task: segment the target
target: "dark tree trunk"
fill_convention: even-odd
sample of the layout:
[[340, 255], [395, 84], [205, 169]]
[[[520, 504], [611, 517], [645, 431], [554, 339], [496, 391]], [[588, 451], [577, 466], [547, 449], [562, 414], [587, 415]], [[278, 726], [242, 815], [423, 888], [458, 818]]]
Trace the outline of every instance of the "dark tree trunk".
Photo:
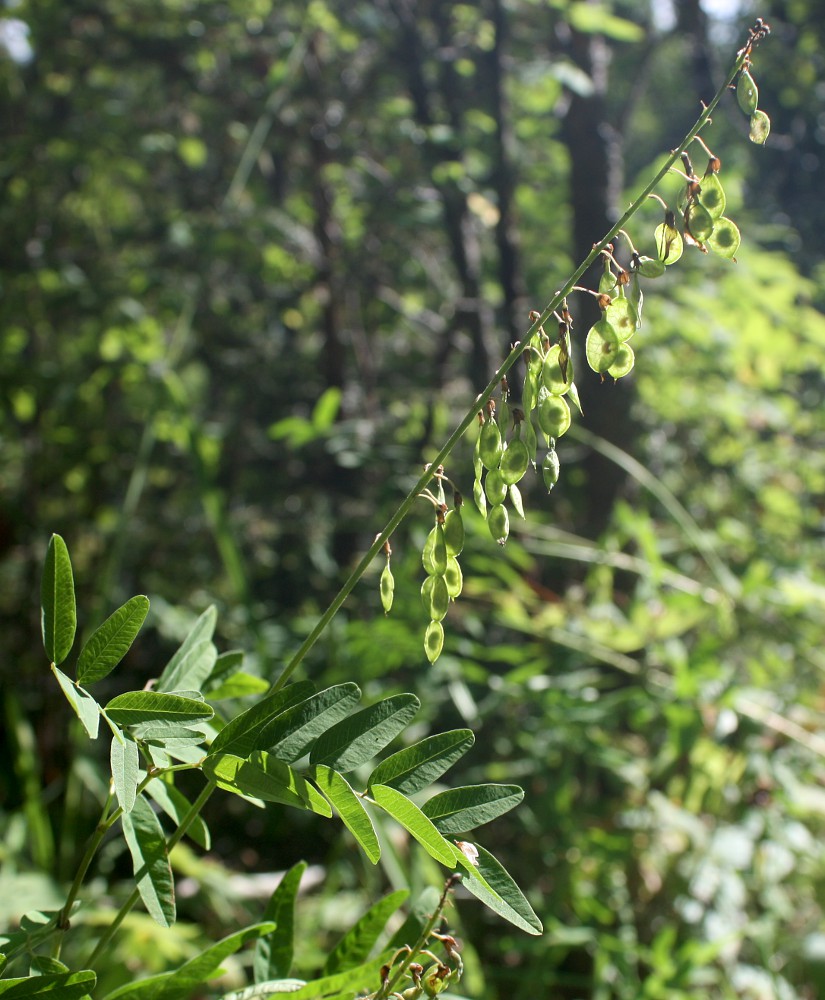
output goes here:
[[[598, 36], [571, 31], [569, 53], [576, 63], [593, 80], [593, 91], [587, 95], [573, 94], [564, 120], [563, 135], [569, 151], [571, 168], [570, 193], [573, 215], [573, 248], [576, 261], [583, 259], [615, 221], [623, 180], [621, 137], [611, 124], [606, 103], [609, 52], [604, 40]], [[584, 406], [584, 425], [592, 432], [623, 448], [632, 448], [633, 428], [630, 413], [633, 396], [632, 381], [625, 380], [615, 383], [608, 376], [601, 385], [597, 376], [587, 367], [583, 357], [583, 344], [588, 329], [600, 316], [593, 297], [578, 295], [574, 307], [577, 378]], [[623, 469], [591, 450], [582, 461], [586, 479], [585, 503], [578, 530], [596, 538], [608, 524], [613, 506], [625, 480]], [[600, 264], [584, 279], [589, 288], [597, 287]]]

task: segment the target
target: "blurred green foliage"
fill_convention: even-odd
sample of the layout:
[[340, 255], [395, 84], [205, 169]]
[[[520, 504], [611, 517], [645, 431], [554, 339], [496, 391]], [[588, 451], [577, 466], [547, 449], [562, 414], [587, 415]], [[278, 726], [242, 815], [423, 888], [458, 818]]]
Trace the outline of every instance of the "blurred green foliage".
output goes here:
[[[549, 499], [537, 479], [503, 554], [468, 510], [464, 595], [448, 614], [445, 653], [432, 669], [421, 651], [420, 550], [432, 522], [428, 511], [393, 538], [394, 608], [381, 614], [377, 566], [312, 654], [309, 672], [328, 684], [356, 678], [369, 698], [416, 689], [424, 705], [409, 739], [452, 725], [473, 728], [478, 743], [466, 781], [518, 780], [528, 791], [521, 813], [496, 825], [493, 843], [549, 929], [540, 941], [512, 934], [470, 901], [454, 912], [467, 941], [465, 995], [607, 999], [815, 997], [824, 994], [822, 637], [825, 620], [822, 224], [821, 20], [813, 3], [776, 0], [709, 27], [698, 3], [678, 5], [671, 25], [655, 4], [511, 3], [97, 1], [81, 4], [24, 1], [3, 13], [28, 25], [31, 61], [0, 57], [6, 128], [0, 159], [0, 381], [3, 397], [0, 478], [0, 599], [7, 768], [0, 777], [4, 833], [0, 893], [9, 920], [24, 886], [36, 905], [53, 905], [76, 862], [103, 792], [97, 762], [78, 746], [72, 779], [63, 756], [69, 726], [59, 693], [45, 688], [36, 640], [39, 566], [52, 530], [70, 540], [82, 606], [97, 608], [92, 627], [131, 592], [150, 593], [154, 631], [126, 664], [140, 687], [202, 608], [217, 600], [224, 644], [251, 649], [253, 669], [270, 680], [507, 348], [575, 262], [567, 107], [595, 86], [580, 49], [594, 39], [606, 54], [602, 120], [625, 160], [611, 165], [615, 202], [683, 132], [757, 14], [771, 21], [774, 35], [755, 58], [761, 101], [775, 123], [767, 148], [755, 150], [732, 97], [706, 136], [723, 161], [729, 204], [744, 234], [737, 262], [695, 259], [650, 285], [631, 384], [581, 386], [586, 418], [611, 393], [632, 416], [633, 440], [571, 433], [559, 447], [563, 475]], [[216, 840], [206, 861], [178, 848], [183, 917], [171, 934], [132, 914], [112, 953], [114, 970], [157, 972], [180, 962], [238, 921], [260, 918], [266, 874], [306, 857], [319, 881], [298, 910], [307, 963], [317, 966], [367, 898], [432, 879], [431, 863], [399, 844], [396, 859], [378, 872], [309, 816], [255, 815], [231, 803], [210, 820]], [[599, 449], [621, 473], [621, 489], [595, 538], [582, 514], [594, 487], [586, 460]], [[102, 856], [93, 891], [125, 896], [123, 853], [111, 846]], [[458, 450], [448, 471], [468, 494], [472, 480], [470, 444]], [[632, 232], [640, 251], [651, 253], [656, 208]]]

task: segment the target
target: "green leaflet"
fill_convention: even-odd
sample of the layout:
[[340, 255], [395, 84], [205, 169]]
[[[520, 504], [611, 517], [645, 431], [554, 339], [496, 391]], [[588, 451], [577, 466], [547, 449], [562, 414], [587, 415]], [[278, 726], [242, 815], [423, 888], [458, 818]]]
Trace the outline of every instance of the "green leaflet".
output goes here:
[[136, 799], [136, 791], [139, 779], [139, 755], [137, 743], [132, 739], [118, 731], [113, 734], [110, 752], [111, 769], [115, 791], [118, 803], [124, 813], [132, 812]]
[[242, 796], [276, 802], [302, 809], [308, 809], [327, 818], [332, 817], [332, 811], [326, 800], [312, 785], [286, 764], [265, 752], [253, 752], [249, 760], [225, 753], [210, 755], [203, 762], [203, 772], [221, 787]]
[[360, 965], [342, 972], [307, 982], [305, 986], [290, 995], [290, 1000], [313, 1000], [331, 994], [347, 992], [354, 996], [374, 987], [381, 968], [392, 956], [392, 951], [384, 950], [380, 955]]
[[191, 686], [199, 690], [199, 684], [205, 680], [214, 665], [214, 659], [207, 673], [202, 676], [198, 684], [193, 681], [198, 676], [197, 663], [191, 659], [192, 650], [202, 643], [211, 641], [217, 620], [217, 610], [213, 604], [201, 614], [179, 648], [167, 664], [157, 682], [156, 689], [162, 692], [176, 690]]
[[131, 598], [111, 615], [98, 627], [82, 648], [77, 665], [77, 679], [79, 684], [91, 684], [104, 678], [114, 669], [127, 653], [143, 624], [149, 609], [149, 600], [145, 596], [139, 595]]
[[44, 975], [0, 980], [0, 996], [5, 994], [9, 1000], [23, 1000], [30, 997], [46, 997], [50, 1000], [80, 1000], [92, 991], [96, 983], [96, 974], [90, 970], [84, 970], [79, 972], [50, 975]]
[[388, 920], [409, 897], [409, 889], [400, 889], [386, 896], [371, 907], [364, 913], [334, 947], [327, 957], [323, 970], [325, 976], [350, 969], [364, 962], [373, 949]]
[[183, 1000], [195, 991], [196, 987], [218, 974], [225, 959], [235, 953], [249, 941], [271, 932], [275, 926], [271, 923], [262, 923], [248, 927], [229, 936], [207, 949], [172, 972], [148, 977], [122, 986], [108, 994], [105, 1000]]
[[182, 723], [192, 721], [211, 719], [215, 711], [200, 700], [154, 691], [131, 691], [115, 697], [106, 705], [105, 710], [110, 719], [117, 725], [126, 726], [157, 720], [168, 720]]
[[315, 764], [325, 764], [343, 773], [350, 771], [376, 755], [402, 731], [417, 713], [421, 703], [415, 695], [407, 693], [387, 698], [343, 720], [319, 737], [310, 754], [310, 763]]
[[256, 1000], [277, 994], [294, 992], [306, 985], [306, 981], [292, 978], [281, 979], [257, 982], [253, 985], [240, 990], [234, 991], [223, 995], [219, 1000]]
[[164, 834], [156, 815], [143, 795], [138, 795], [130, 813], [124, 813], [121, 820], [125, 839], [132, 857], [134, 872], [141, 897], [151, 917], [161, 926], [170, 927], [175, 921], [174, 883], [167, 852]]
[[[205, 638], [193, 644], [178, 661], [175, 669], [169, 673], [165, 682], [162, 677], [155, 689], [160, 691], [179, 692], [185, 689], [199, 691], [212, 672], [217, 659], [217, 650], [210, 639]], [[167, 674], [168, 667], [163, 674]]]
[[318, 737], [347, 716], [361, 698], [361, 692], [355, 683], [348, 682], [325, 689], [284, 711], [260, 729], [255, 742], [256, 749], [266, 749], [289, 764], [303, 756]]
[[392, 787], [405, 794], [410, 795], [428, 786], [448, 770], [473, 744], [476, 738], [470, 729], [459, 729], [430, 736], [413, 745], [403, 749], [385, 759], [373, 771], [368, 780], [368, 787], [379, 784]]
[[461, 834], [487, 823], [510, 810], [520, 803], [525, 795], [523, 789], [515, 785], [488, 783], [449, 789], [432, 797], [422, 806], [422, 811], [444, 836]]
[[295, 904], [302, 876], [308, 865], [302, 860], [286, 872], [271, 896], [264, 913], [264, 918], [275, 925], [274, 930], [258, 939], [255, 949], [253, 967], [254, 978], [257, 985], [289, 975], [292, 966], [294, 949]]
[[412, 835], [436, 861], [450, 868], [455, 868], [455, 851], [439, 832], [427, 816], [413, 803], [400, 792], [390, 786], [376, 785], [370, 791], [376, 803]]
[[220, 683], [223, 678], [241, 668], [244, 660], [244, 652], [241, 650], [231, 650], [218, 655], [212, 671], [204, 685], [204, 691], [211, 691]]
[[350, 831], [372, 864], [376, 864], [380, 857], [380, 845], [371, 820], [362, 802], [342, 775], [324, 765], [316, 765], [312, 771], [312, 777], [318, 787], [336, 809], [345, 825]]
[[51, 668], [63, 692], [91, 739], [96, 739], [98, 734], [100, 717], [100, 707], [93, 697], [81, 688], [75, 685], [73, 681], [53, 664]]
[[[145, 789], [146, 792], [174, 822], [178, 826], [191, 807], [189, 800], [172, 784], [157, 777], [148, 783]], [[198, 816], [189, 826], [186, 835], [206, 850], [210, 850], [211, 838], [209, 830], [202, 817]]]
[[540, 935], [543, 930], [542, 924], [522, 892], [509, 874], [493, 856], [482, 847], [476, 844], [478, 855], [478, 866], [474, 866], [457, 848], [455, 852], [456, 859], [464, 871], [462, 881], [463, 886], [502, 918], [532, 935]]
[[42, 635], [45, 651], [51, 662], [58, 666], [67, 657], [73, 645], [76, 629], [76, 608], [72, 568], [67, 546], [61, 536], [53, 534], [49, 543], [45, 560], [41, 585], [41, 619]]
[[207, 692], [206, 697], [211, 701], [215, 701], [261, 695], [269, 689], [270, 685], [266, 680], [243, 671], [239, 671], [227, 677]]
[[210, 755], [222, 751], [229, 752], [242, 757], [246, 756], [255, 749], [258, 734], [272, 719], [289, 707], [304, 700], [314, 692], [314, 687], [310, 681], [299, 681], [265, 698], [229, 722], [214, 739], [208, 752]]

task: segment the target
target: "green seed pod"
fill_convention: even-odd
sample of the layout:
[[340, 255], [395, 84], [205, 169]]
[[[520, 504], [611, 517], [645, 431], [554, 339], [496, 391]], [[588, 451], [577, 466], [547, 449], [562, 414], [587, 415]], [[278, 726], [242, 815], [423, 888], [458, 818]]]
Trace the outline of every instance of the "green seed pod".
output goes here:
[[599, 320], [588, 332], [585, 345], [587, 362], [594, 371], [602, 373], [607, 371], [616, 359], [620, 343], [616, 333], [612, 326], [604, 320]]
[[617, 380], [626, 375], [633, 369], [635, 362], [635, 355], [632, 348], [627, 344], [621, 344], [614, 363], [608, 370], [608, 374]]
[[713, 220], [720, 218], [724, 212], [726, 204], [726, 197], [721, 184], [716, 174], [707, 174], [701, 182], [701, 191], [699, 195], [699, 199], [702, 205], [707, 211]]
[[431, 664], [437, 660], [443, 648], [444, 638], [444, 631], [440, 621], [431, 621], [428, 626], [425, 632], [424, 643], [425, 652], [428, 659]]
[[602, 322], [608, 323], [613, 329], [620, 343], [630, 339], [637, 327], [637, 313], [632, 304], [623, 294], [615, 298], [604, 312]]
[[479, 437], [479, 456], [484, 467], [489, 470], [498, 468], [502, 452], [502, 443], [500, 429], [495, 421], [489, 419], [482, 425]]
[[751, 116], [750, 123], [749, 140], [757, 144], [765, 144], [770, 132], [771, 124], [769, 116], [763, 111], [758, 110]]
[[486, 518], [487, 514], [487, 505], [485, 492], [480, 478], [476, 478], [474, 482], [473, 491], [473, 498], [477, 508], [482, 516]]
[[747, 115], [751, 115], [757, 110], [758, 104], [758, 88], [749, 71], [745, 68], [740, 75], [737, 83], [736, 92], [737, 100], [742, 111]]
[[485, 492], [488, 500], [493, 505], [502, 503], [506, 497], [507, 485], [498, 469], [488, 471], [485, 480]]
[[557, 438], [562, 436], [569, 429], [572, 420], [570, 408], [564, 398], [548, 394], [539, 402], [538, 415], [540, 428], [547, 437]]
[[446, 614], [449, 606], [450, 598], [447, 582], [443, 576], [427, 576], [421, 587], [421, 597], [425, 610], [433, 621], [441, 621]]
[[648, 256], [639, 256], [636, 269], [640, 275], [646, 278], [656, 278], [661, 276], [665, 270], [665, 266], [663, 261], [659, 259], [655, 259]]
[[580, 414], [583, 416], [583, 411], [577, 387], [574, 382], [572, 383], [568, 394], [568, 398], [574, 405]]
[[563, 395], [568, 391], [573, 379], [573, 368], [572, 361], [568, 359], [566, 371], [563, 375], [560, 363], [561, 348], [557, 343], [551, 347], [546, 356], [542, 368], [542, 381], [545, 388], [555, 395]]
[[480, 455], [480, 445], [481, 437], [480, 433], [475, 442], [473, 452], [473, 465], [476, 478], [480, 478], [483, 468], [483, 464]]
[[432, 563], [434, 571], [436, 575], [443, 575], [446, 569], [448, 555], [444, 533], [444, 528], [442, 524], [436, 524], [433, 530], [435, 534], [432, 552]]
[[707, 209], [698, 200], [692, 200], [686, 209], [684, 217], [686, 230], [695, 241], [703, 244], [712, 233], [714, 226], [714, 221]]
[[493, 538], [502, 546], [505, 544], [509, 534], [509, 517], [506, 509], [501, 503], [492, 507], [489, 511], [487, 521], [490, 532]]
[[713, 233], [707, 242], [708, 247], [716, 254], [729, 259], [733, 259], [742, 239], [738, 228], [730, 219], [723, 217], [716, 221]]
[[522, 408], [526, 417], [529, 417], [535, 405], [538, 389], [540, 374], [540, 367], [537, 371], [529, 366], [525, 376], [522, 397]]
[[[521, 480], [527, 470], [530, 461], [528, 449], [522, 440], [517, 438], [512, 440], [502, 454], [499, 470], [503, 481], [507, 486], [511, 486]], [[560, 397], [553, 397], [559, 399], [563, 402]]]
[[513, 508], [519, 515], [522, 519], [526, 519], [523, 505], [523, 501], [521, 493], [517, 485], [513, 484], [509, 488], [508, 494]]
[[505, 435], [509, 427], [511, 417], [509, 404], [506, 399], [502, 399], [497, 409], [497, 423], [502, 437]]
[[448, 556], [456, 556], [460, 554], [463, 549], [465, 537], [465, 532], [461, 512], [459, 508], [455, 508], [447, 513], [444, 524], [444, 535]]
[[445, 582], [450, 599], [455, 600], [460, 594], [463, 588], [463, 575], [458, 560], [453, 556], [449, 556], [447, 570], [443, 579]]
[[529, 460], [535, 469], [536, 463], [537, 435], [530, 419], [526, 419], [521, 426], [522, 440], [527, 448]]
[[658, 258], [667, 266], [677, 262], [683, 253], [683, 240], [680, 231], [676, 228], [674, 214], [668, 210], [665, 222], [656, 227], [654, 237]]
[[616, 275], [613, 273], [610, 260], [606, 257], [604, 259], [604, 269], [600, 277], [598, 288], [599, 294], [608, 294], [616, 287], [617, 281]]
[[380, 579], [380, 594], [381, 600], [385, 614], [389, 613], [392, 606], [394, 594], [394, 579], [388, 562], [382, 572]]
[[[625, 293], [628, 301], [634, 311], [636, 319], [635, 326], [638, 330], [641, 326], [642, 310], [644, 299], [638, 272], [634, 271], [631, 275], [631, 279], [628, 285]], [[664, 269], [664, 264], [660, 261], [655, 262]]]
[[545, 456], [542, 465], [542, 475], [546, 487], [549, 493], [556, 484], [558, 480], [560, 471], [560, 463], [555, 449], [551, 449]]

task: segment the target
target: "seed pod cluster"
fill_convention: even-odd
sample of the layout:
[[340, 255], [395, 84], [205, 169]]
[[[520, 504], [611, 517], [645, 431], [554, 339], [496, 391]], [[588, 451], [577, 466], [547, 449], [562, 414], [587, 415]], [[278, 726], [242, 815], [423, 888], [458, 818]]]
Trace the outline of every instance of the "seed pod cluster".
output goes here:
[[[436, 522], [426, 540], [422, 553], [422, 562], [426, 576], [421, 588], [421, 599], [430, 621], [425, 632], [424, 644], [426, 655], [431, 663], [435, 662], [443, 649], [444, 631], [442, 623], [451, 602], [459, 596], [463, 587], [463, 577], [458, 558], [463, 548], [465, 535], [461, 512], [461, 497], [456, 491], [453, 509], [446, 511], [446, 504], [439, 505], [436, 514]], [[442, 494], [444, 484], [439, 482]]]

